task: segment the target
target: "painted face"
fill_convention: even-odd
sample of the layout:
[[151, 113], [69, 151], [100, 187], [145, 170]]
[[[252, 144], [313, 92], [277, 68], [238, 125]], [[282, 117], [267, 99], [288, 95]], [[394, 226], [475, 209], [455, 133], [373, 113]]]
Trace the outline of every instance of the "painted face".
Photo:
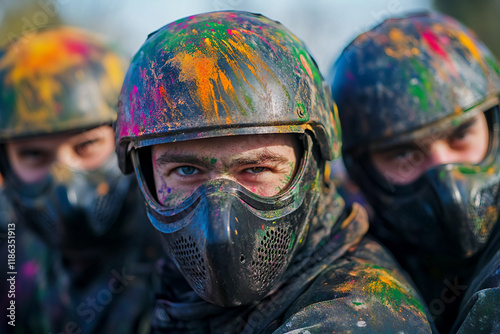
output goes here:
[[276, 195], [289, 184], [293, 177], [300, 154], [298, 139], [292, 134], [280, 134], [278, 135], [263, 135], [259, 136], [251, 135], [211, 138], [164, 144], [154, 146], [152, 150], [152, 159], [156, 189], [159, 202], [168, 207], [175, 207], [187, 198], [200, 186], [210, 180], [220, 178], [227, 178], [237, 182], [254, 193], [263, 196], [269, 196]]
[[409, 142], [400, 144], [381, 150], [372, 152], [371, 156], [373, 163], [376, 168], [386, 179], [395, 184], [408, 184], [414, 181], [426, 171], [436, 166], [449, 163], [469, 163], [473, 164], [478, 163], [485, 157], [488, 147], [489, 139], [487, 122], [484, 113], [480, 113], [448, 131], [445, 131]]
[[85, 132], [76, 134], [71, 134], [53, 135], [7, 142], [7, 152], [9, 161], [13, 171], [23, 182], [30, 183], [38, 181], [47, 176], [50, 172], [51, 166], [56, 162], [61, 163], [73, 169], [89, 171], [100, 167], [114, 151], [114, 135], [111, 126], [101, 126]]

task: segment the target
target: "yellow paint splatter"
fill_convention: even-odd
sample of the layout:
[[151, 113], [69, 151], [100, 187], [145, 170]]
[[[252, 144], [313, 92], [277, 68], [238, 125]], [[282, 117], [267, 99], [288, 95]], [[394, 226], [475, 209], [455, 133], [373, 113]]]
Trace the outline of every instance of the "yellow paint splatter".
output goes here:
[[[68, 85], [76, 85], [76, 82], [83, 82], [96, 79], [88, 74], [87, 66], [92, 62], [102, 64], [104, 72], [98, 80], [104, 95], [118, 90], [123, 80], [123, 72], [121, 60], [114, 54], [105, 52], [102, 45], [87, 34], [77, 29], [68, 28], [45, 31], [35, 36], [27, 42], [20, 40], [12, 46], [0, 61], [0, 70], [6, 72], [5, 83], [18, 91], [23, 91], [24, 98], [16, 99], [16, 108], [19, 128], [33, 123], [39, 127], [51, 120], [59, 117], [58, 113], [61, 111], [61, 101], [67, 97], [63, 95], [69, 89]], [[108, 114], [109, 110], [97, 110]], [[27, 88], [36, 86], [36, 90]]]
[[484, 72], [488, 73], [488, 70], [481, 56], [481, 53], [476, 46], [474, 42], [475, 41], [472, 41], [468, 35], [461, 31], [457, 31], [457, 37], [460, 42], [468, 49], [473, 57], [480, 65]]

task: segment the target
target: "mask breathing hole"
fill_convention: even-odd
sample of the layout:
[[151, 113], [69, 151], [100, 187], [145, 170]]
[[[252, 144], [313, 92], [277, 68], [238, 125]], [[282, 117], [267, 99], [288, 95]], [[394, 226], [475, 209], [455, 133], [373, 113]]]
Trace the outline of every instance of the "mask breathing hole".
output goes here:
[[243, 264], [245, 261], [245, 259], [244, 255], [241, 255], [240, 258], [240, 262]]
[[207, 279], [207, 272], [204, 260], [199, 250], [191, 236], [184, 238], [182, 236], [174, 242], [173, 249], [173, 253], [186, 277], [197, 287], [198, 291], [203, 291], [205, 282]]
[[95, 230], [99, 235], [105, 233], [111, 226], [114, 221], [114, 217], [120, 212], [115, 208], [120, 208], [120, 201], [115, 197], [108, 195], [102, 196], [104, 197], [99, 196], [92, 204], [91, 211], [91, 220], [93, 221]]
[[290, 247], [291, 236], [288, 229], [279, 227], [272, 230], [268, 230], [261, 241], [260, 245], [255, 254], [251, 265], [254, 281], [261, 285], [261, 289], [273, 283], [276, 278], [281, 272], [286, 262], [286, 255], [288, 254]]

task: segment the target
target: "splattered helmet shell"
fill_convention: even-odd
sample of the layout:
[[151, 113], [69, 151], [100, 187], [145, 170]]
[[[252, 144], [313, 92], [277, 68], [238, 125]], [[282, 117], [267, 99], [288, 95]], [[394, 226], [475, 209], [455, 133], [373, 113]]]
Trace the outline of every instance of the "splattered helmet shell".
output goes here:
[[[435, 13], [424, 13], [400, 18], [388, 19], [371, 30], [358, 36], [343, 52], [332, 68], [332, 93], [339, 107], [340, 118], [343, 126], [343, 151], [345, 164], [351, 175], [355, 179], [395, 237], [428, 253], [470, 257], [485, 246], [498, 217], [499, 201], [498, 183], [500, 178], [498, 148], [498, 95], [500, 91], [499, 69], [492, 54], [470, 31], [452, 18]], [[489, 123], [490, 141], [489, 150], [484, 160], [477, 165], [461, 164], [448, 164], [433, 168], [409, 185], [400, 186], [381, 176], [374, 167], [369, 156], [370, 151], [432, 135], [461, 123], [461, 122], [484, 111]]]
[[[150, 220], [161, 233], [165, 247], [196, 292], [209, 302], [226, 306], [245, 304], [261, 299], [282, 281], [284, 272], [292, 257], [304, 242], [310, 217], [314, 210], [322, 185], [322, 161], [335, 159], [340, 152], [339, 126], [330, 94], [314, 61], [299, 40], [280, 24], [260, 15], [233, 11], [225, 11], [197, 15], [176, 21], [152, 33], [132, 60], [121, 93], [115, 132], [120, 166], [124, 172], [132, 172], [132, 161], [146, 199]], [[214, 137], [240, 135], [255, 135], [256, 140], [265, 140], [258, 134], [296, 133], [304, 138], [306, 152], [294, 182], [284, 192], [272, 197], [262, 197], [250, 192], [237, 183], [225, 180], [207, 181], [177, 208], [168, 208], [157, 203], [153, 186], [148, 186], [148, 155], [141, 154], [141, 149], [162, 143]]]
[[21, 181], [12, 170], [7, 157], [5, 143], [13, 140], [37, 138], [60, 133], [76, 133], [103, 125], [110, 125], [116, 118], [116, 106], [121, 85], [124, 75], [124, 60], [96, 35], [80, 29], [62, 26], [40, 31], [29, 38], [20, 39], [3, 47], [0, 54], [0, 171], [5, 177], [6, 190], [14, 200], [20, 215], [50, 244], [60, 247], [91, 249], [92, 243], [106, 233], [118, 218], [118, 212], [122, 209], [127, 190], [133, 182], [129, 177], [122, 176], [113, 154], [98, 169], [89, 171], [77, 171], [61, 164], [41, 181], [28, 184]]
[[91, 127], [112, 122], [116, 119], [116, 97], [123, 79], [123, 60], [96, 36], [88, 32], [73, 27], [62, 27], [43, 31], [28, 39], [21, 39], [5, 46], [0, 63], [0, 79], [2, 83], [2, 89], [0, 93], [0, 140], [19, 138]]

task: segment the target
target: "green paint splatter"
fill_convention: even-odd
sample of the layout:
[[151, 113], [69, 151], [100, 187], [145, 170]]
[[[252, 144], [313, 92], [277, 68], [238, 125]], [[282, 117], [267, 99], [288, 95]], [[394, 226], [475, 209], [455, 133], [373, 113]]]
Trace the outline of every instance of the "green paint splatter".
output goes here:
[[296, 108], [298, 108], [298, 112], [297, 113], [298, 115], [301, 119], [306, 118], [307, 115], [305, 106], [303, 102], [298, 101], [297, 103], [296, 101]]
[[486, 172], [489, 168], [490, 167], [484, 166], [475, 166], [471, 165], [469, 166], [465, 165], [461, 165], [463, 166], [458, 166], [458, 170], [462, 173], [467, 174], [471, 174], [482, 173]]
[[[252, 98], [245, 89], [244, 91], [243, 89], [243, 94], [245, 103], [252, 112], [255, 112], [255, 109]], [[246, 109], [243, 114], [244, 116], [246, 113]]]
[[500, 69], [497, 63], [494, 59], [490, 57], [485, 57], [486, 61], [491, 68], [499, 75], [500, 75]]
[[202, 161], [206, 163], [214, 164], [218, 161], [217, 160], [216, 158], [206, 157], [202, 157]]
[[289, 252], [292, 249], [296, 238], [296, 234], [294, 232], [293, 234], [292, 232], [289, 246], [288, 250], [289, 248]]
[[[428, 98], [433, 96], [433, 89], [432, 85], [433, 77], [429, 72], [429, 69], [425, 66], [419, 61], [415, 59], [410, 59], [411, 66], [418, 74], [418, 79], [413, 77], [410, 81], [413, 80], [418, 80], [418, 83], [410, 85], [409, 89], [409, 93], [419, 99], [420, 108], [424, 111], [440, 110], [440, 104], [439, 99], [434, 99], [433, 101]], [[432, 102], [434, 105], [431, 107]]]
[[425, 314], [425, 309], [422, 303], [417, 298], [413, 297], [411, 288], [405, 285], [394, 277], [393, 274], [388, 272], [380, 267], [369, 264], [365, 264], [368, 270], [365, 271], [365, 276], [369, 277], [367, 283], [363, 289], [364, 290], [370, 293], [378, 298], [382, 304], [389, 305], [398, 311], [403, 304], [403, 303], [409, 307], [413, 307], [418, 310], [421, 314]]

